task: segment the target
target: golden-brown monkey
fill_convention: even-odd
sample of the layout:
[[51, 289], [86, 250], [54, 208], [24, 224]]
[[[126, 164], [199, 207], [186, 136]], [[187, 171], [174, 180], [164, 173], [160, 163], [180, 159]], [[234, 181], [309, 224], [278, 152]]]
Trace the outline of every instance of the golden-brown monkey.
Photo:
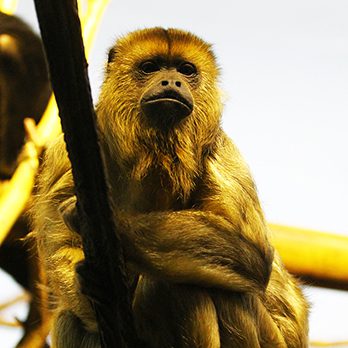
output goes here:
[[[152, 348], [182, 347], [221, 348], [287, 347], [298, 348], [307, 347], [307, 305], [296, 283], [283, 267], [268, 241], [266, 224], [250, 174], [237, 149], [221, 128], [220, 121], [222, 108], [217, 83], [218, 69], [210, 46], [192, 34], [174, 29], [153, 28], [134, 32], [120, 39], [110, 51], [105, 80], [97, 106], [97, 118], [111, 192], [115, 207], [115, 219], [121, 234], [121, 238], [130, 275], [138, 278], [133, 298], [134, 317], [139, 336]], [[86, 298], [81, 294], [74, 266], [84, 258], [76, 220], [74, 186], [64, 143], [61, 137], [47, 152], [33, 215], [40, 254], [45, 264], [51, 288], [57, 302], [53, 332], [53, 347], [99, 347], [94, 315]]]

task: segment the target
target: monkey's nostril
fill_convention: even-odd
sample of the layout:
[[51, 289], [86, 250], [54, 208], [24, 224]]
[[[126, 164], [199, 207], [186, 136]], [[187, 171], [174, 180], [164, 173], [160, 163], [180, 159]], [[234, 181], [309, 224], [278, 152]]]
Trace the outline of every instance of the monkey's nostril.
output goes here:
[[162, 86], [166, 86], [170, 83], [166, 80], [164, 80], [161, 82]]
[[180, 81], [176, 81], [175, 84], [177, 87], [181, 87], [181, 82]]

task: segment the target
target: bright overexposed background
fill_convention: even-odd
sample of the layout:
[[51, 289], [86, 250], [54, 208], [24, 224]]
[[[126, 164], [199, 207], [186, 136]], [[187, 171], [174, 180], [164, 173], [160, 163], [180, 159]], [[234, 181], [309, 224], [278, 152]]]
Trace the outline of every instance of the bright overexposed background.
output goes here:
[[[89, 63], [90, 76], [94, 96], [96, 101], [108, 48], [116, 37], [131, 30], [152, 26], [177, 27], [191, 31], [212, 43], [222, 71], [221, 85], [226, 95], [223, 126], [239, 147], [250, 167], [256, 181], [264, 210], [269, 221], [348, 235], [348, 156], [348, 0], [294, 0], [290, 1], [272, 0], [232, 0], [198, 1], [178, 0], [170, 2], [150, 0], [144, 1], [129, 0], [121, 1], [111, 0], [99, 32]], [[306, 287], [305, 292], [312, 305], [310, 320], [310, 338], [317, 340], [348, 340], [347, 320], [348, 314], [348, 292]], [[32, 1], [21, 0], [17, 13], [38, 29]], [[20, 333], [15, 329], [4, 329], [0, 327], [0, 348], [12, 348]], [[0, 301], [12, 298], [16, 291], [20, 292], [10, 280], [1, 275]], [[23, 305], [19, 305], [15, 315], [23, 318]]]

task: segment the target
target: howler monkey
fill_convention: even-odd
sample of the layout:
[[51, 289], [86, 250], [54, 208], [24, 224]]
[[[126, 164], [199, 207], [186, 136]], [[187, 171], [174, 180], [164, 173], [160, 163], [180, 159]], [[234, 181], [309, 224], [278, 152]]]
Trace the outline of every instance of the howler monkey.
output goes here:
[[[220, 127], [222, 109], [217, 81], [219, 73], [211, 47], [201, 39], [187, 32], [175, 29], [152, 28], [133, 32], [117, 41], [116, 45], [110, 50], [105, 79], [96, 109], [100, 138], [115, 210], [115, 220], [119, 230], [130, 277], [135, 275], [137, 282], [133, 296], [133, 310], [138, 335], [152, 348], [184, 347], [201, 348], [307, 347], [307, 305], [296, 282], [287, 272], [269, 242], [267, 228], [252, 179], [237, 149]], [[33, 219], [40, 255], [45, 265], [51, 290], [56, 299], [55, 319], [52, 332], [53, 347], [99, 347], [94, 314], [87, 299], [81, 294], [74, 266], [84, 258], [76, 217], [74, 187], [69, 160], [62, 137], [47, 151], [33, 214]]]

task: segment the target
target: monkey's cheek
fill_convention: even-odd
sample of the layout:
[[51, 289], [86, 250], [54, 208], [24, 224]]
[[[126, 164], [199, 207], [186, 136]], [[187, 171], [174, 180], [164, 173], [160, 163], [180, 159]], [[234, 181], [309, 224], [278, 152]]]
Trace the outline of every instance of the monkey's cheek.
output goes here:
[[142, 111], [152, 125], [156, 126], [154, 127], [165, 128], [172, 127], [190, 115], [192, 112], [193, 107], [187, 105], [182, 102], [177, 100], [167, 99], [161, 99], [155, 100], [148, 101], [141, 103], [141, 107]]

